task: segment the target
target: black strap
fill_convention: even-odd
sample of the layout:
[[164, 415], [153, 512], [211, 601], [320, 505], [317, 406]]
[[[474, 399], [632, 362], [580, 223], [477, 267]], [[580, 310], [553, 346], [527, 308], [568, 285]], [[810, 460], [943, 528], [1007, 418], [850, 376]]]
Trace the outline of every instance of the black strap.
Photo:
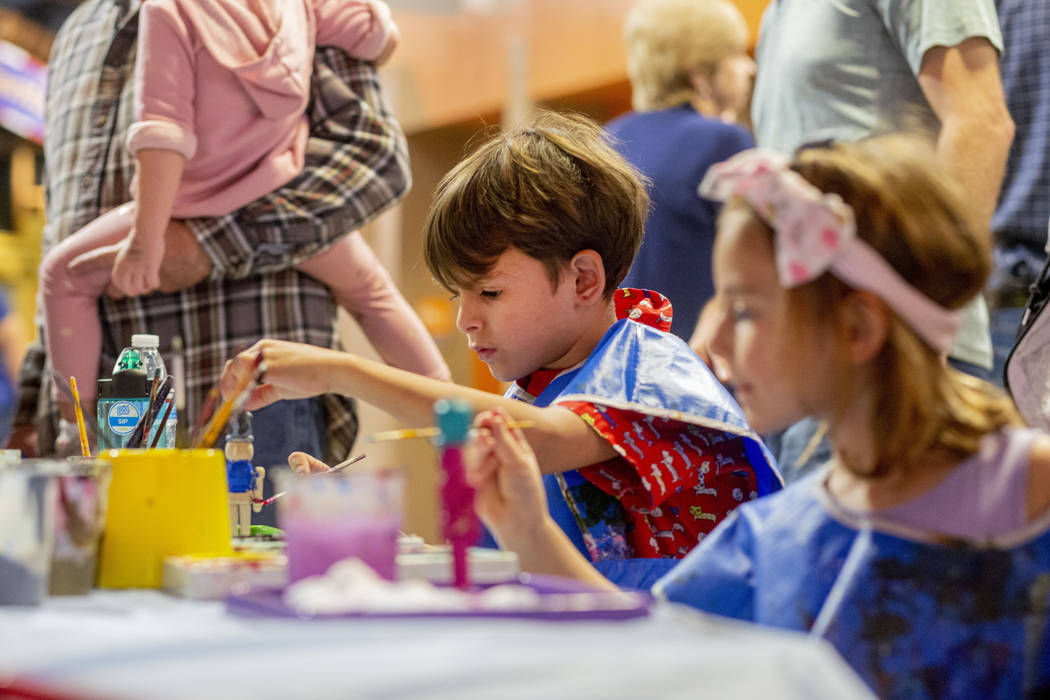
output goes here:
[[1012, 394], [1009, 384], [1007, 369], [1024, 338], [1045, 310], [1050, 300], [1050, 257], [1048, 257], [1036, 281], [1029, 286], [1029, 295], [1013, 346], [1005, 362], [1003, 373], [1004, 386], [1008, 392]]

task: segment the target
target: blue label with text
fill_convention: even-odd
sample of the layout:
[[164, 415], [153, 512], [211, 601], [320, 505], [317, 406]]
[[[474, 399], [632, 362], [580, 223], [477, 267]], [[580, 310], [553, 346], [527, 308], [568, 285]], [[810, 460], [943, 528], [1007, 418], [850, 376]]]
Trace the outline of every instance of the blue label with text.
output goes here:
[[109, 428], [113, 433], [123, 436], [130, 434], [134, 429], [138, 422], [141, 412], [138, 402], [123, 401], [119, 401], [111, 405], [107, 417]]

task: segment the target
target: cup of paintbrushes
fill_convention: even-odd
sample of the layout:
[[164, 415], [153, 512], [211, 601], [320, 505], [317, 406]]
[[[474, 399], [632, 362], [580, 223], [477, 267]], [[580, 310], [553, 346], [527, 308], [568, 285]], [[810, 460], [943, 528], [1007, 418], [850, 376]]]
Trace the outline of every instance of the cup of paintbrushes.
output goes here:
[[173, 385], [173, 379], [169, 374], [158, 384], [155, 391], [151, 391], [150, 400], [142, 417], [129, 437], [127, 447], [131, 448], [154, 447], [159, 439], [166, 420], [156, 421], [162, 408], [167, 405], [169, 412], [171, 404], [166, 401]]

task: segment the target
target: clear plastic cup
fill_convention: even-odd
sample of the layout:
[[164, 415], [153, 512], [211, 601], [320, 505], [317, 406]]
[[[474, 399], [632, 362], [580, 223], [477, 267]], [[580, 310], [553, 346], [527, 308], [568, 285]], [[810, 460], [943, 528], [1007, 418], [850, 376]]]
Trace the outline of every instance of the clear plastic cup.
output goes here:
[[88, 593], [95, 585], [99, 545], [104, 523], [111, 469], [110, 462], [98, 459], [74, 457], [66, 459], [26, 459], [18, 466], [21, 470], [49, 477], [55, 482], [56, 493], [54, 523], [54, 538], [49, 577], [49, 594], [54, 595], [80, 595]]
[[316, 474], [308, 476], [298, 476], [288, 471], [280, 471], [275, 476], [278, 489], [286, 494], [278, 500], [278, 523], [284, 531], [289, 565], [289, 583], [313, 575], [323, 575], [333, 563], [353, 556], [372, 567], [377, 574], [389, 580], [396, 579], [397, 541], [401, 522], [404, 484], [402, 472], [395, 469], [358, 469], [336, 474]]
[[0, 469], [0, 605], [38, 605], [47, 594], [53, 545], [56, 496], [56, 481], [49, 475], [21, 469]]

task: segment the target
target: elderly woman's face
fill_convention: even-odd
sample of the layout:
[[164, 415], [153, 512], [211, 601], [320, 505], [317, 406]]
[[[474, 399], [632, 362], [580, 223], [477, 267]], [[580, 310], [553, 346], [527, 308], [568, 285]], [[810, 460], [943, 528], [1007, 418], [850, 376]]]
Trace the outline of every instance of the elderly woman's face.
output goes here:
[[743, 111], [747, 106], [753, 85], [756, 65], [754, 61], [748, 54], [745, 47], [741, 45], [738, 50], [720, 61], [717, 66], [712, 81], [712, 87], [715, 99], [719, 106], [720, 111], [724, 114], [742, 115]]

